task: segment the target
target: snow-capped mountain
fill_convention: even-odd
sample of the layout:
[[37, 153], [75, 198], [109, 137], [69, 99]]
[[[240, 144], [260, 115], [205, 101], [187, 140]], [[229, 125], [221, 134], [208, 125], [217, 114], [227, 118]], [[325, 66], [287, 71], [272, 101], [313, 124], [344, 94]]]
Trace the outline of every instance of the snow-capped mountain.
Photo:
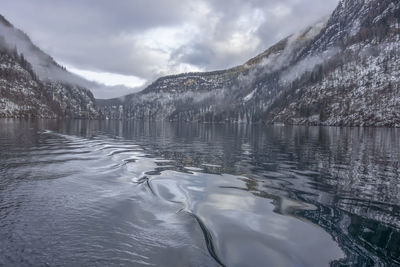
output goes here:
[[142, 92], [126, 96], [124, 100], [116, 99], [98, 101], [105, 118], [147, 118], [157, 120], [180, 120], [214, 122], [219, 121], [330, 125], [367, 126], [385, 126], [400, 127], [400, 0], [342, 0], [330, 17], [298, 33], [292, 35], [240, 66], [227, 70], [203, 73], [189, 73], [164, 77], [157, 80]]
[[52, 57], [46, 54], [33, 44], [27, 35], [15, 27], [3, 17], [0, 14], [0, 117], [37, 117], [52, 118], [61, 117], [84, 118], [93, 118], [98, 117], [98, 112], [95, 105], [95, 100], [92, 93], [84, 86], [90, 82], [70, 73], [64, 68], [55, 62]]

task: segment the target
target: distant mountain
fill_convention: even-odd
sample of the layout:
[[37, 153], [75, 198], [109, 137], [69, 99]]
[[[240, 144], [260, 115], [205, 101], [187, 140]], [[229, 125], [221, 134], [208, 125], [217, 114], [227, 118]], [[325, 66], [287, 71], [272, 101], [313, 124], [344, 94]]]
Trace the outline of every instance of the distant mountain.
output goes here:
[[96, 118], [99, 114], [95, 105], [95, 100], [91, 92], [83, 86], [91, 83], [73, 74], [69, 73], [66, 69], [55, 62], [52, 57], [46, 54], [31, 42], [30, 38], [24, 33], [15, 27], [2, 16], [0, 14], [0, 117], [32, 117], [55, 118], [59, 117], [82, 118]]
[[102, 100], [98, 103], [105, 118], [132, 119], [175, 120], [210, 122], [251, 122], [320, 125], [359, 126], [381, 126], [400, 127], [400, 0], [341, 0], [338, 6], [330, 17], [303, 31], [292, 35], [240, 66], [227, 70], [203, 73], [188, 73], [160, 78], [141, 92], [129, 95], [121, 99]]

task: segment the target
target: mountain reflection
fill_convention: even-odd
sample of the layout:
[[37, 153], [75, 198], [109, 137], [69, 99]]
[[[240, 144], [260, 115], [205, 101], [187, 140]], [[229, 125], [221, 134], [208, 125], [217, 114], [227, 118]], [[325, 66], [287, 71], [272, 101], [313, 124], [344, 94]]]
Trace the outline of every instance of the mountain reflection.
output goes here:
[[277, 213], [288, 213], [308, 220], [320, 226], [334, 238], [347, 255], [347, 259], [333, 263], [333, 265], [352, 264], [361, 265], [400, 264], [400, 183], [400, 131], [396, 129], [361, 128], [309, 127], [278, 127], [237, 124], [182, 124], [134, 122], [127, 123], [109, 121], [96, 126], [108, 133], [148, 144], [148, 139], [155, 141], [149, 149], [151, 154], [170, 160], [174, 170], [189, 171], [183, 167], [189, 166], [200, 168], [206, 173], [220, 174], [224, 173], [245, 176], [246, 190], [259, 197], [272, 199]]
[[[346, 253], [349, 258], [333, 264], [380, 265], [400, 263], [400, 206], [399, 166], [400, 152], [400, 132], [396, 129], [292, 127], [269, 127], [238, 125], [209, 125], [185, 124], [172, 127], [167, 124], [162, 126], [148, 125], [147, 133], [158, 133], [152, 136], [158, 140], [162, 138], [164, 142], [158, 142], [153, 151], [158, 155], [171, 160], [177, 169], [189, 165], [201, 168], [207, 173], [227, 173], [246, 176], [246, 189], [257, 196], [272, 199], [277, 213], [289, 213], [306, 219], [320, 226], [332, 236]], [[136, 127], [126, 123], [123, 127]]]
[[[398, 129], [275, 126], [233, 124], [189, 124], [108, 121], [73, 121], [67, 122], [44, 121], [36, 123], [26, 123], [25, 127], [39, 131], [46, 129], [69, 135], [78, 135], [90, 140], [109, 138], [131, 144], [107, 155], [132, 151], [140, 151], [140, 157], [124, 159], [128, 164], [129, 174], [137, 178], [137, 184], [147, 185], [153, 195], [172, 205], [183, 205], [181, 210], [192, 216], [200, 225], [210, 253], [216, 261], [222, 264], [239, 266], [245, 264], [239, 256], [247, 254], [255, 265], [261, 265], [263, 258], [256, 258], [267, 250], [271, 257], [269, 262], [283, 265], [298, 261], [306, 265], [322, 264], [334, 258], [330, 265], [387, 266], [400, 264], [400, 188], [399, 183], [400, 133]], [[25, 138], [31, 143], [37, 142], [31, 137], [13, 135], [16, 126], [12, 123], [6, 124], [2, 124], [1, 135], [18, 143]], [[310, 255], [323, 243], [326, 251], [309, 260]], [[288, 247], [287, 239], [291, 241], [297, 247]], [[313, 225], [323, 229], [324, 234], [319, 232]], [[339, 246], [340, 250], [333, 244], [332, 239]], [[288, 255], [289, 250], [295, 253]]]

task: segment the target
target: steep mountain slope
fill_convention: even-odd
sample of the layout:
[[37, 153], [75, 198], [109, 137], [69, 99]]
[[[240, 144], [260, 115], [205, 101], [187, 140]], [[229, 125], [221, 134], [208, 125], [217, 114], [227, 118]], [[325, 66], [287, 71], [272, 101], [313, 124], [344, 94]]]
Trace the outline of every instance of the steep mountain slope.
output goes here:
[[400, 26], [400, 4], [398, 0], [342, 0], [329, 19], [289, 37], [242, 65], [228, 70], [205, 73], [190, 73], [160, 78], [142, 92], [127, 96], [123, 100], [115, 99], [99, 102], [103, 116], [109, 118], [141, 118], [198, 121], [218, 121], [334, 125], [363, 126], [400, 126], [400, 68], [399, 40]]
[[91, 92], [80, 85], [84, 80], [70, 73], [32, 43], [29, 37], [21, 31], [17, 29], [9, 22], [5, 18], [0, 15], [0, 47], [1, 49], [0, 60], [1, 71], [0, 76], [1, 90], [0, 109], [0, 116], [7, 117], [52, 117], [93, 118], [98, 117], [98, 112], [95, 105], [95, 100]]
[[297, 76], [293, 82], [282, 81], [285, 89], [278, 100], [268, 113], [267, 120], [303, 124], [350, 125], [373, 126], [393, 126], [400, 127], [400, 90], [399, 86], [400, 74], [400, 2], [391, 0], [375, 1], [352, 0], [340, 2], [338, 7], [334, 12], [327, 25], [304, 52], [289, 71], [289, 73], [301, 66], [309, 63], [309, 59], [316, 55], [335, 49], [336, 53], [333, 57], [318, 64], [311, 71]]
[[42, 117], [51, 118], [55, 118], [61, 114], [61, 109], [58, 103], [52, 100], [50, 95], [47, 94], [39, 80], [38, 80], [27, 62], [21, 57], [8, 51], [0, 45], [0, 117], [37, 117], [40, 113]]

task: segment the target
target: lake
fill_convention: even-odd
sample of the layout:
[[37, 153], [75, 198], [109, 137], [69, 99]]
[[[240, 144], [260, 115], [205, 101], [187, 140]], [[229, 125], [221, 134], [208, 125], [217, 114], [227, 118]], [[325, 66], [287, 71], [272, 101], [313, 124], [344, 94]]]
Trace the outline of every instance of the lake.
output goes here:
[[235, 124], [208, 124], [155, 122], [23, 120], [1, 119], [0, 124], [0, 265], [9, 266], [252, 266], [400, 266], [400, 129], [273, 126]]

